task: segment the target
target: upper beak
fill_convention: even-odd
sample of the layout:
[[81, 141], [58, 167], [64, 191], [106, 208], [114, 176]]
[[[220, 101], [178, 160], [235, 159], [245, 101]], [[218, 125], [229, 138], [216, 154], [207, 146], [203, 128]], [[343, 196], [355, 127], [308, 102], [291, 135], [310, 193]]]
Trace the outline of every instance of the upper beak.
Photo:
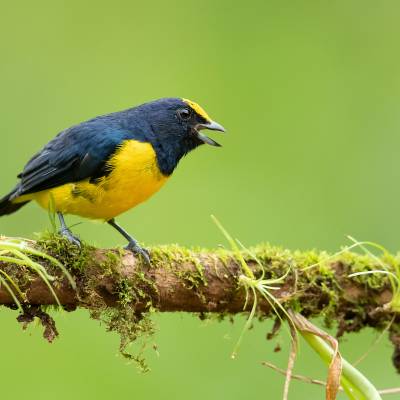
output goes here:
[[198, 131], [197, 129], [198, 138], [205, 143], [213, 146], [220, 147], [221, 147], [221, 145], [212, 139], [205, 135], [199, 132], [199, 130], [203, 129], [216, 130], [214, 131], [226, 132], [225, 128], [221, 125], [218, 123], [214, 121], [209, 121], [198, 125]]

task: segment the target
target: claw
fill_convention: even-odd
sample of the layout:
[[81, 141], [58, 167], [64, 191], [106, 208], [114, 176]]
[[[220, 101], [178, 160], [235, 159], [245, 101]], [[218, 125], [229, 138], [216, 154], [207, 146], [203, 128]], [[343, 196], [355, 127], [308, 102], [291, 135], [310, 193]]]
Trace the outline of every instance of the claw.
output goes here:
[[72, 234], [70, 230], [66, 229], [61, 229], [59, 232], [61, 235], [62, 236], [71, 243], [78, 247], [81, 247], [81, 242], [77, 237]]
[[150, 266], [151, 264], [150, 258], [150, 254], [148, 250], [144, 248], [143, 248], [135, 241], [131, 242], [129, 242], [125, 249], [131, 251], [133, 254], [142, 256], [146, 264]]

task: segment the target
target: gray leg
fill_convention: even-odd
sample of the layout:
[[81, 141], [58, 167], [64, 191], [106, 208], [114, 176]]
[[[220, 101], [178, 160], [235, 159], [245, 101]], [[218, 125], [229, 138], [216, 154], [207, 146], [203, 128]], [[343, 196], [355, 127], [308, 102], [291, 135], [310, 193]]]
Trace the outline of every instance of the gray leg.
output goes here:
[[141, 247], [135, 239], [124, 230], [121, 226], [116, 223], [115, 219], [112, 219], [106, 222], [118, 231], [124, 238], [128, 240], [128, 245], [124, 248], [131, 251], [136, 254], [138, 254], [142, 256], [146, 262], [146, 263], [150, 265], [150, 261], [149, 252], [145, 249]]
[[81, 246], [81, 243], [79, 239], [73, 235], [66, 225], [63, 215], [61, 212], [57, 212], [57, 213], [61, 227], [59, 233], [64, 237], [70, 242], [75, 245], [79, 247]]

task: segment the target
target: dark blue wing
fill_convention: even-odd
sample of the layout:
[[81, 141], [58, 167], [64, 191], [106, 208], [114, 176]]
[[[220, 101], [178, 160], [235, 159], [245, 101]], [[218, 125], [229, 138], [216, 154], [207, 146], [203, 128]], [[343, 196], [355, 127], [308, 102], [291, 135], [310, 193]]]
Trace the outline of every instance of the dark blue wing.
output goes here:
[[21, 181], [15, 197], [56, 187], [68, 183], [75, 182], [85, 179], [95, 180], [108, 173], [106, 163], [110, 157], [124, 140], [133, 138], [130, 132], [121, 128], [114, 120], [98, 118], [67, 129], [60, 133], [28, 162], [22, 173], [18, 175]]

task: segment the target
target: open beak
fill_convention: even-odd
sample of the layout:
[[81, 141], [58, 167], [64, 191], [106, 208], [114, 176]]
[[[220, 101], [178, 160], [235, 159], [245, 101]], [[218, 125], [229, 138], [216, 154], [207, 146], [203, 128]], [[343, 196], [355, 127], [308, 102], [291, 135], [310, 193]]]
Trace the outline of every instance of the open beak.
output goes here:
[[198, 125], [196, 131], [197, 131], [197, 135], [200, 140], [207, 144], [218, 147], [221, 147], [221, 145], [212, 139], [205, 135], [200, 132], [200, 130], [205, 129], [217, 131], [221, 132], [225, 132], [226, 131], [224, 127], [218, 123], [214, 121], [210, 121]]

